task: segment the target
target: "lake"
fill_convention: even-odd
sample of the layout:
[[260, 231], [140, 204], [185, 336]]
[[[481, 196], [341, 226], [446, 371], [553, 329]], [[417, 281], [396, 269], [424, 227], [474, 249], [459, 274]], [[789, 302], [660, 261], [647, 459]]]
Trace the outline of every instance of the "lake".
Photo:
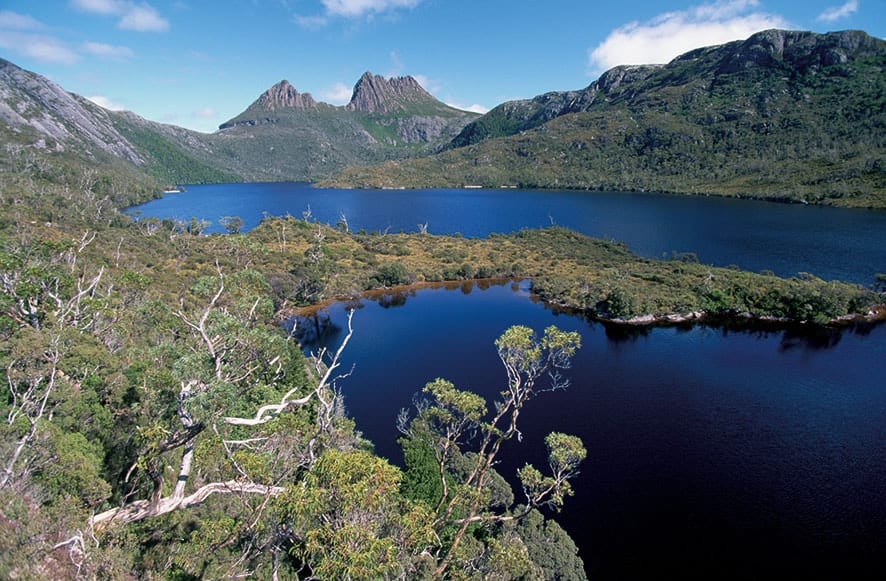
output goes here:
[[[395, 424], [399, 409], [411, 407], [413, 395], [429, 381], [441, 376], [492, 401], [507, 379], [492, 342], [510, 325], [525, 324], [541, 332], [550, 324], [581, 333], [583, 345], [569, 373], [573, 384], [566, 390], [538, 395], [521, 413], [523, 442], [508, 442], [498, 469], [513, 482], [515, 469], [528, 460], [541, 469], [546, 466], [543, 438], [550, 430], [581, 436], [589, 453], [562, 512], [556, 518], [578, 544], [589, 575], [597, 580], [664, 579], [882, 579], [886, 568], [886, 325], [812, 333], [797, 330], [729, 330], [704, 326], [625, 331], [552, 310], [531, 299], [527, 283], [497, 285], [466, 283], [454, 290], [428, 289], [362, 301], [353, 319], [354, 333], [341, 367], [354, 373], [341, 383], [348, 413], [381, 455], [401, 464]], [[335, 304], [324, 313], [332, 327], [320, 342], [334, 346], [341, 340], [347, 305]]]
[[[342, 385], [348, 412], [379, 453], [399, 463], [395, 418], [425, 383], [439, 376], [492, 398], [506, 380], [492, 342], [510, 325], [525, 324], [539, 331], [551, 324], [582, 333], [583, 346], [570, 373], [573, 383], [569, 390], [546, 394], [531, 402], [522, 414], [524, 441], [507, 445], [500, 471], [509, 476], [525, 459], [544, 466], [543, 436], [552, 429], [581, 436], [590, 454], [558, 520], [578, 543], [589, 574], [596, 579], [701, 578], [886, 578], [886, 324], [829, 331], [679, 327], [625, 331], [552, 310], [532, 299], [526, 283], [465, 283], [454, 290], [428, 289], [364, 301], [354, 317], [355, 334], [346, 353], [345, 369], [354, 364], [354, 372]], [[352, 230], [414, 231], [427, 222], [429, 233], [458, 233], [473, 237], [556, 223], [588, 234], [624, 241], [637, 253], [654, 258], [676, 251], [696, 253], [703, 262], [792, 275], [799, 272], [869, 284], [877, 272], [886, 272], [886, 213], [712, 198], [639, 194], [469, 190], [388, 191], [318, 190], [304, 184], [231, 184], [195, 187], [130, 210], [140, 215], [187, 220], [194, 216], [216, 222], [222, 216], [240, 216], [249, 229], [265, 214], [300, 216], [309, 206], [313, 219], [335, 224], [344, 213]], [[346, 305], [334, 304], [326, 312], [333, 329], [321, 339], [331, 344], [340, 339]]]
[[635, 253], [656, 259], [674, 252], [694, 252], [702, 262], [719, 266], [735, 265], [753, 271], [770, 270], [784, 277], [807, 271], [826, 280], [838, 279], [865, 284], [873, 283], [876, 272], [886, 272], [886, 212], [818, 207], [712, 197], [619, 193], [512, 190], [361, 190], [317, 189], [302, 183], [188, 185], [186, 191], [128, 209], [130, 215], [188, 220], [192, 217], [209, 221], [213, 226], [207, 231], [223, 232], [218, 220], [225, 216], [240, 216], [247, 230], [255, 226], [265, 215], [301, 217], [308, 208], [314, 220], [335, 225], [344, 214], [352, 230], [417, 232], [419, 224], [426, 224], [430, 234], [461, 234], [468, 237], [483, 237], [493, 232], [504, 233], [556, 224], [585, 234], [625, 242]]

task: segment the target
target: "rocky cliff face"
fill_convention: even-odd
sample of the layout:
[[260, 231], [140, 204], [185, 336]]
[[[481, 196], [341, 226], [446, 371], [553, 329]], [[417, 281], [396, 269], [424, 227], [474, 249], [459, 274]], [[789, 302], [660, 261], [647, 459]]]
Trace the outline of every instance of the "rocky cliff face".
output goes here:
[[389, 113], [408, 110], [409, 106], [418, 103], [439, 103], [436, 99], [432, 96], [411, 76], [397, 77], [389, 79], [366, 72], [361, 77], [355, 85], [351, 100], [346, 106], [347, 110], [369, 113]]
[[0, 58], [0, 121], [12, 130], [20, 133], [26, 129], [34, 132], [36, 138], [32, 145], [38, 149], [49, 148], [59, 151], [72, 147], [96, 148], [138, 165], [143, 165], [145, 161], [132, 145], [114, 128], [109, 112], [85, 99], [67, 92], [47, 78], [24, 70]]
[[285, 108], [290, 108], [303, 110], [308, 109], [317, 109], [317, 103], [310, 93], [299, 93], [288, 81], [283, 80], [270, 88], [260, 96], [253, 106], [261, 108], [268, 111], [274, 111]]
[[299, 93], [287, 80], [283, 80], [268, 89], [242, 113], [235, 118], [218, 126], [220, 130], [236, 127], [252, 126], [278, 123], [280, 114], [286, 115], [293, 112], [308, 111], [315, 111], [322, 105], [330, 107], [324, 103], [318, 104], [310, 93]]

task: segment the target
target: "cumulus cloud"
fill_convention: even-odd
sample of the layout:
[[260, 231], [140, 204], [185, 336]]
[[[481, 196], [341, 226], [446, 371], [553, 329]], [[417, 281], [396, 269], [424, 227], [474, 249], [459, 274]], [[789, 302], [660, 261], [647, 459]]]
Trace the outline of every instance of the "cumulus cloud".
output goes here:
[[386, 12], [400, 8], [412, 8], [419, 4], [421, 0], [321, 0], [327, 13], [334, 16], [339, 16], [349, 18], [359, 18], [365, 15], [369, 15]]
[[722, 0], [682, 10], [664, 13], [646, 22], [631, 22], [612, 31], [602, 43], [588, 51], [588, 68], [590, 74], [598, 74], [617, 65], [666, 63], [681, 54], [698, 47], [716, 45], [735, 40], [744, 39], [758, 31], [773, 28], [790, 28], [788, 21], [780, 16], [759, 11], [759, 0]]
[[817, 17], [818, 21], [826, 22], [830, 23], [847, 17], [858, 11], [859, 3], [857, 0], [850, 0], [840, 6], [832, 7], [828, 8]]
[[334, 105], [343, 105], [348, 103], [352, 96], [353, 92], [352, 88], [343, 83], [339, 82], [334, 84], [333, 86], [320, 92], [319, 96], [321, 100]]
[[87, 42], [82, 45], [83, 52], [109, 60], [125, 61], [134, 56], [133, 51], [127, 47], [123, 46], [116, 46], [102, 43], [92, 42]]
[[97, 95], [87, 97], [88, 100], [106, 109], [113, 111], [121, 111], [125, 109], [123, 105], [119, 104], [104, 96]]
[[141, 32], [166, 32], [169, 28], [169, 22], [160, 15], [154, 7], [146, 3], [138, 3], [127, 0], [71, 0], [71, 4], [76, 8], [82, 11], [95, 14], [118, 17], [117, 28]]

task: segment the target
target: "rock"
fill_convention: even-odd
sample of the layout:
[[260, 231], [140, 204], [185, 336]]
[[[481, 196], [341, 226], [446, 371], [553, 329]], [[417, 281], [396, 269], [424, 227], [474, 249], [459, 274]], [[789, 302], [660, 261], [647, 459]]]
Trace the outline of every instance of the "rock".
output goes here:
[[398, 77], [387, 79], [379, 75], [374, 75], [368, 71], [361, 76], [355, 86], [350, 102], [346, 105], [346, 109], [368, 113], [390, 113], [400, 110], [404, 111], [408, 109], [410, 104], [425, 102], [438, 102], [411, 76]]
[[317, 103], [310, 93], [300, 93], [286, 80], [282, 80], [270, 88], [258, 98], [254, 105], [263, 109], [270, 111], [274, 111], [285, 108], [290, 108], [302, 110], [313, 109], [317, 109]]

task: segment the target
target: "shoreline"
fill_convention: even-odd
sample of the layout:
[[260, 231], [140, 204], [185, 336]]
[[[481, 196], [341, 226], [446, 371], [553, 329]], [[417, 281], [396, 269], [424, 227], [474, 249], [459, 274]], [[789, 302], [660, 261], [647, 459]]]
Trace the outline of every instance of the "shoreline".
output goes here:
[[[856, 324], [876, 324], [886, 321], [886, 303], [874, 305], [865, 313], [849, 313], [823, 323], [818, 323], [768, 315], [757, 315], [747, 312], [729, 314], [708, 312], [703, 310], [686, 313], [670, 313], [659, 315], [650, 314], [640, 315], [626, 319], [605, 317], [581, 308], [547, 299], [529, 287], [530, 298], [550, 307], [581, 315], [596, 322], [628, 328], [662, 327], [714, 323], [726, 324], [733, 323], [763, 324], [777, 327], [802, 326], [809, 328], [835, 328], [846, 327]], [[469, 284], [473, 286], [480, 284], [496, 285], [517, 284], [524, 280], [532, 282], [532, 278], [495, 278], [466, 279], [457, 281], [421, 281], [408, 284], [366, 290], [354, 296], [330, 298], [315, 304], [298, 307], [282, 307], [277, 313], [278, 321], [297, 316], [309, 317], [336, 303], [345, 303], [365, 299], [374, 300], [393, 295], [411, 295], [423, 289], [438, 289], [455, 290]]]

